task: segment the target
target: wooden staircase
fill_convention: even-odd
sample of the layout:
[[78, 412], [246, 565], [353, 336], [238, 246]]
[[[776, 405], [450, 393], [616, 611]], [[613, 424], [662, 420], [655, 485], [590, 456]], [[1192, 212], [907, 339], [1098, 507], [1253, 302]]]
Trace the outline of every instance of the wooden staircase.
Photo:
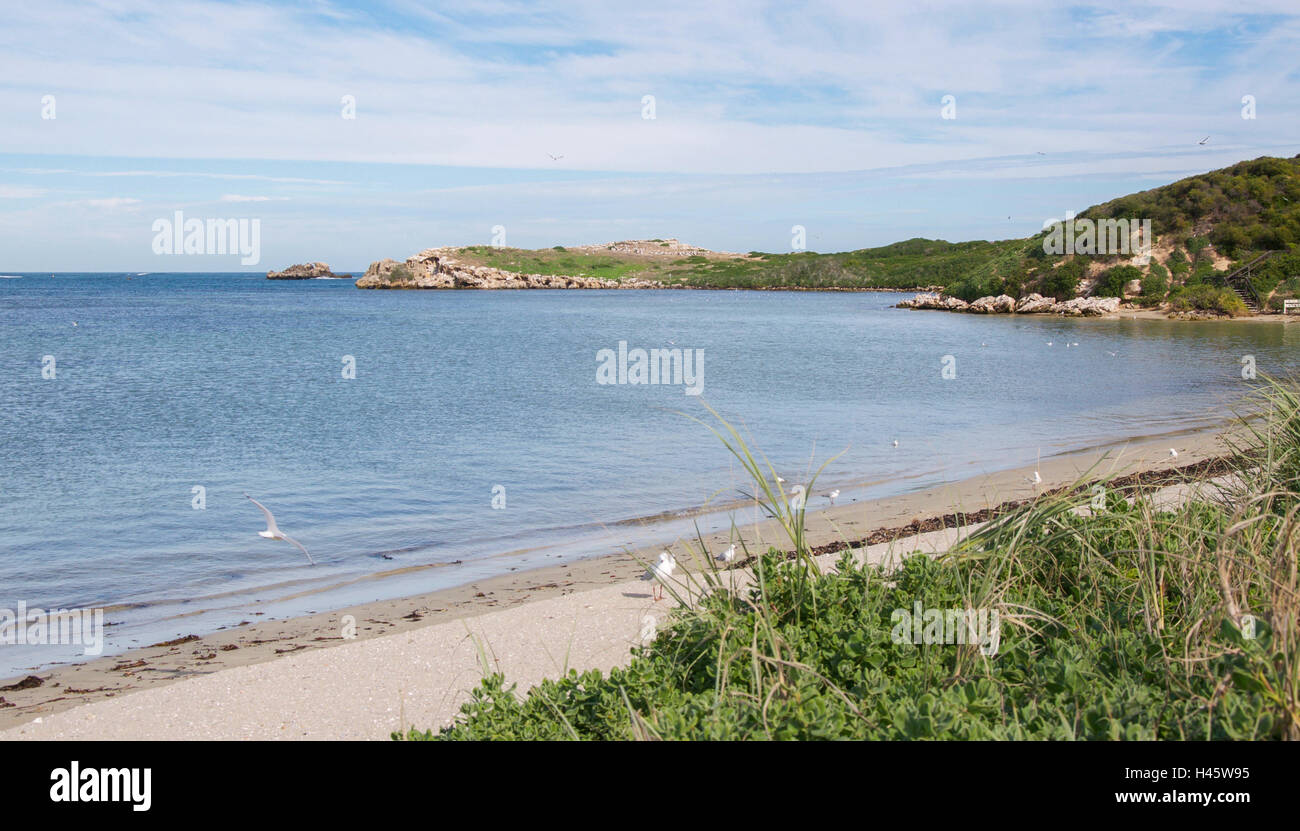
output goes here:
[[1265, 251], [1241, 267], [1222, 278], [1222, 283], [1239, 297], [1252, 313], [1259, 313], [1263, 306], [1263, 301], [1259, 296], [1251, 280], [1252, 270], [1268, 259], [1275, 252], [1271, 251]]

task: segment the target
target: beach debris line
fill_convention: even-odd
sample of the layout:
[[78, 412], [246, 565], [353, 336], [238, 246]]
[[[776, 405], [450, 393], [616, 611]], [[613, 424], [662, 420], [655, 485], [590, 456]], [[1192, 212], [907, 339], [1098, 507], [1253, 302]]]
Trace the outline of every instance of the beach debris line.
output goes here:
[[267, 529], [257, 533], [262, 537], [273, 540], [282, 540], [290, 543], [300, 549], [307, 557], [311, 565], [315, 565], [314, 560], [306, 547], [294, 539], [286, 535], [279, 529], [272, 513], [262, 504], [245, 493], [245, 497], [247, 498], [262, 511], [265, 516], [267, 524]]

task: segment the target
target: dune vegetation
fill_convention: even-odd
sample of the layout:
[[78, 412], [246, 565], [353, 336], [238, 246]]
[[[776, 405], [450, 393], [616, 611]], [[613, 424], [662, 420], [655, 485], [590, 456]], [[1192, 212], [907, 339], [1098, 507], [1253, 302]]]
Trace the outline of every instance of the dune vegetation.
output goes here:
[[[1243, 421], [1239, 440], [1212, 484], [1164, 506], [1152, 501], [1154, 488], [1131, 479], [1079, 483], [1005, 512], [938, 559], [918, 553], [887, 565], [859, 565], [846, 548], [834, 570], [821, 571], [802, 538], [803, 511], [790, 504], [737, 432], [724, 423], [713, 428], [752, 475], [756, 498], [787, 528], [789, 551], [750, 552], [751, 585], [738, 590], [708, 556], [701, 556], [687, 588], [668, 586], [685, 604], [650, 644], [633, 650], [631, 664], [608, 672], [571, 672], [520, 695], [497, 674], [485, 678], [452, 726], [393, 735], [409, 740], [576, 739], [1300, 739], [1300, 580], [1297, 576], [1297, 540], [1300, 536], [1300, 386], [1269, 382], [1256, 392], [1263, 417]], [[899, 613], [925, 609], [997, 613], [998, 637], [934, 643], [899, 634]]]

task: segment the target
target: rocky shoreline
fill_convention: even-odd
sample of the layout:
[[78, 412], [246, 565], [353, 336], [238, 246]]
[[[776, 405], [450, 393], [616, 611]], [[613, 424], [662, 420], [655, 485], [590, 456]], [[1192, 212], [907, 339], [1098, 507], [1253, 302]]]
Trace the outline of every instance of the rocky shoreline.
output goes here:
[[1082, 297], [1060, 302], [1052, 297], [1044, 297], [1036, 293], [1029, 294], [1017, 300], [1007, 295], [982, 297], [970, 302], [933, 292], [919, 293], [913, 298], [897, 304], [898, 308], [939, 310], [981, 314], [1052, 314], [1066, 316], [1103, 316], [1118, 313], [1122, 299], [1115, 297]]
[[619, 280], [561, 275], [521, 274], [486, 266], [474, 265], [458, 259], [454, 248], [443, 247], [427, 249], [401, 262], [389, 258], [371, 264], [364, 275], [356, 283], [356, 288], [364, 289], [662, 289], [675, 287], [657, 281], [634, 278]]

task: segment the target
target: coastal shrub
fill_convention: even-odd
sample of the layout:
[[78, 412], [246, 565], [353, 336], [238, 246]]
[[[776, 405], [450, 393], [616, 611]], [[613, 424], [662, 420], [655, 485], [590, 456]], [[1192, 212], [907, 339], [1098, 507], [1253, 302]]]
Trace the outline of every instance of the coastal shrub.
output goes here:
[[1141, 287], [1141, 294], [1137, 301], [1141, 306], [1154, 306], [1162, 304], [1169, 289], [1168, 271], [1158, 263], [1154, 262], [1150, 266], [1148, 274], [1142, 278]]
[[1067, 300], [1072, 298], [1077, 294], [1079, 282], [1087, 270], [1087, 261], [1084, 257], [1074, 256], [1045, 274], [1040, 280], [1038, 292], [1045, 296], [1054, 297], [1060, 300]]
[[[774, 504], [794, 546], [793, 560], [773, 548], [752, 560], [753, 587], [733, 592], [716, 572], [705, 571], [696, 604], [674, 611], [669, 624], [622, 669], [570, 673], [544, 682], [521, 696], [498, 675], [485, 677], [452, 725], [440, 730], [408, 729], [392, 737], [411, 740], [632, 739], [988, 739], [1205, 740], [1300, 739], [1300, 594], [1294, 538], [1300, 531], [1300, 393], [1294, 385], [1264, 387], [1265, 419], [1244, 422], [1246, 437], [1233, 444], [1227, 466], [1251, 474], [1223, 479], [1226, 499], [1194, 498], [1157, 511], [1140, 484], [1125, 498], [1118, 486], [1097, 503], [1085, 482], [1008, 511], [939, 559], [915, 553], [893, 568], [858, 564], [846, 551], [833, 572], [820, 573], [795, 527], [804, 517]], [[978, 610], [1000, 614], [997, 641], [919, 640], [907, 617], [919, 610]], [[737, 458], [753, 460], [746, 446], [727, 440]], [[766, 483], [762, 498], [779, 498]]]
[[1182, 250], [1178, 248], [1174, 248], [1167, 259], [1167, 265], [1172, 275], [1177, 277], [1189, 272], [1190, 266], [1185, 255]]
[[404, 264], [398, 264], [382, 278], [387, 282], [405, 282], [413, 279], [413, 275], [409, 267]]
[[1124, 288], [1129, 281], [1142, 279], [1142, 272], [1136, 267], [1129, 265], [1120, 265], [1107, 270], [1099, 279], [1092, 292], [1095, 297], [1115, 297], [1124, 298]]
[[1242, 300], [1233, 292], [1225, 287], [1206, 284], [1186, 285], [1172, 294], [1169, 300], [1174, 311], [1206, 311], [1235, 316], [1247, 315], [1249, 311]]

